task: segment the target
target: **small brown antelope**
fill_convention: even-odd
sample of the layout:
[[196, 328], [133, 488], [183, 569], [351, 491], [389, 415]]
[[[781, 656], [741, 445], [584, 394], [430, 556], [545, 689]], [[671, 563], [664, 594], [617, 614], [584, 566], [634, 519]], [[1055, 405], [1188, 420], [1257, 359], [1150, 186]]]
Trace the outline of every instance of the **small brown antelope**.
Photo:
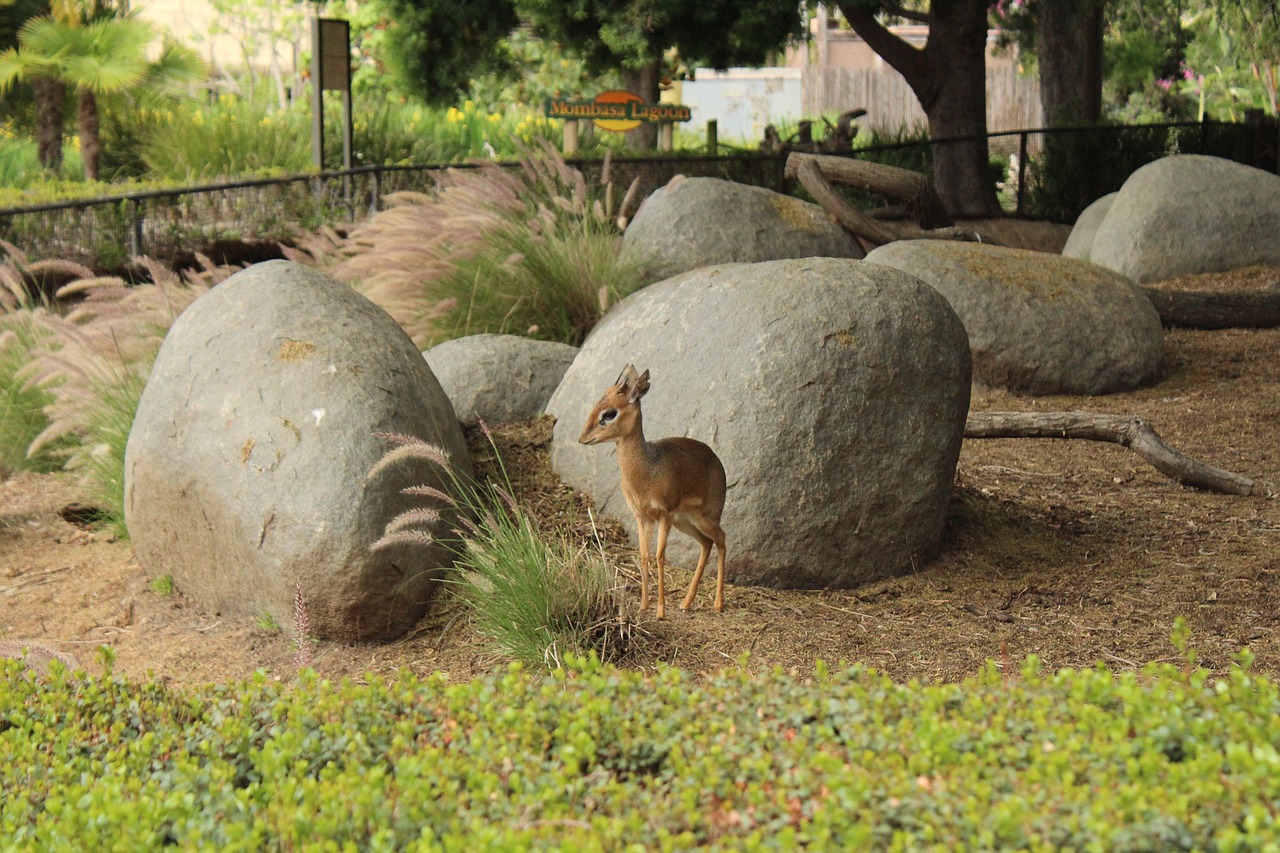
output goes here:
[[722, 612], [725, 575], [725, 534], [720, 525], [726, 494], [726, 470], [712, 449], [702, 442], [686, 437], [669, 437], [648, 443], [643, 434], [640, 400], [650, 388], [648, 370], [640, 374], [629, 364], [592, 410], [579, 441], [587, 446], [610, 441], [616, 442], [623, 495], [637, 522], [641, 555], [641, 612], [649, 607], [648, 579], [651, 526], [657, 524], [657, 619], [665, 618], [665, 546], [672, 525], [698, 542], [702, 550], [688, 591], [680, 607], [685, 611], [691, 607], [714, 543], [718, 553], [717, 585], [714, 609]]

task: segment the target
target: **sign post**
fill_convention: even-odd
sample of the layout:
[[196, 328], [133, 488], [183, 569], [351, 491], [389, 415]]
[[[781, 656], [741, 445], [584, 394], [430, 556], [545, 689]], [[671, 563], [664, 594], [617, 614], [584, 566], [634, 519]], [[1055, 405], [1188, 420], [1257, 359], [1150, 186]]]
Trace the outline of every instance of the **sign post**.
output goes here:
[[349, 22], [345, 20], [318, 18], [311, 20], [312, 52], [311, 74], [313, 86], [313, 107], [312, 140], [313, 162], [320, 170], [324, 170], [324, 111], [323, 92], [327, 90], [343, 92], [343, 168], [350, 169], [352, 165], [353, 135]]

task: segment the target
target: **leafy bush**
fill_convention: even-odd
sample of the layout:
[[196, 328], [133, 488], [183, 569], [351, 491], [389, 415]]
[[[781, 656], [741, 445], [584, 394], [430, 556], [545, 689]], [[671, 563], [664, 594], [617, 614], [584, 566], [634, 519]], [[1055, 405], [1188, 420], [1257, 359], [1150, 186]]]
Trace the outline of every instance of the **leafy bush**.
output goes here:
[[152, 177], [190, 181], [257, 172], [264, 169], [276, 169], [291, 173], [302, 172], [311, 166], [311, 138], [307, 113], [301, 108], [285, 110], [271, 109], [251, 98], [223, 94], [208, 105], [185, 103], [174, 107], [172, 121], [155, 124], [145, 141], [142, 156]]
[[1168, 154], [1169, 130], [1163, 126], [1124, 128], [1103, 125], [1092, 129], [1048, 134], [1044, 140], [1044, 149], [1040, 156], [1032, 158], [1028, 168], [1024, 212], [1031, 216], [1061, 222], [1073, 222], [1092, 201], [1118, 189], [1136, 168]]
[[1280, 691], [1243, 665], [1222, 680], [1164, 665], [1117, 675], [1104, 668], [1047, 673], [1031, 658], [1018, 676], [991, 667], [963, 684], [899, 685], [871, 670], [819, 671], [810, 679], [729, 671], [700, 680], [675, 668], [644, 674], [579, 662], [571, 669], [536, 675], [520, 669], [452, 685], [442, 676], [334, 684], [305, 671], [297, 685], [279, 684], [261, 673], [245, 683], [180, 692], [161, 685], [68, 673], [55, 663], [47, 680], [23, 671], [21, 663], [0, 661], [0, 834], [14, 849], [293, 848], [424, 849], [800, 849], [1268, 850], [1280, 843], [1279, 798]]

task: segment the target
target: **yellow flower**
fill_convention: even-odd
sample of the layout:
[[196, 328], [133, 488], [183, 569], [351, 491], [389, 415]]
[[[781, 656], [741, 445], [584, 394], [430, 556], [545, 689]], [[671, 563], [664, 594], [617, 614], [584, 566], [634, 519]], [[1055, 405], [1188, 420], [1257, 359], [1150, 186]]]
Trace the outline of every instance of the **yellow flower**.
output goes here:
[[259, 123], [264, 127], [269, 127], [271, 124], [271, 120], [270, 116], [265, 116], [265, 114]]
[[476, 108], [476, 104], [472, 100], [468, 99], [464, 103], [464, 110], [467, 112], [475, 112]]
[[488, 121], [492, 124], [501, 123], [502, 119], [501, 115], [495, 113], [488, 115]]

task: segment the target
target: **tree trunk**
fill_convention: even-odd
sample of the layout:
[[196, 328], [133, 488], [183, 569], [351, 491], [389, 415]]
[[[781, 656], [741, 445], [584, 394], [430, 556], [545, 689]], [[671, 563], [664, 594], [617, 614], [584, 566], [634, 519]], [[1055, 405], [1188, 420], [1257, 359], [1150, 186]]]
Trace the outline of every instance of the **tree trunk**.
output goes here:
[[1264, 494], [1269, 489], [1251, 479], [1194, 460], [1167, 446], [1149, 423], [1138, 417], [1074, 412], [970, 412], [966, 422], [964, 438], [1046, 438], [1079, 439], [1117, 443], [1132, 450], [1166, 476], [1183, 485], [1214, 492], [1241, 495]]
[[[656, 59], [639, 69], [624, 67], [621, 72], [624, 88], [642, 98], [647, 103], [657, 103], [660, 97], [660, 85], [661, 59]], [[637, 128], [626, 133], [627, 145], [638, 150], [657, 149], [658, 129], [656, 124], [649, 122], [642, 122]]]
[[38, 159], [44, 168], [56, 173], [60, 171], [63, 159], [62, 140], [64, 117], [65, 85], [59, 79], [48, 77], [35, 77], [33, 80], [36, 122], [35, 132], [36, 136]]
[[934, 80], [931, 103], [921, 102], [928, 118], [931, 139], [962, 137], [965, 141], [933, 145], [934, 185], [954, 217], [986, 217], [1002, 215], [990, 169], [986, 122], [986, 75], [987, 2], [983, 0], [932, 0], [927, 47], [929, 76]]
[[855, 0], [837, 4], [854, 30], [880, 56], [907, 80], [927, 116], [930, 138], [962, 138], [962, 141], [936, 144], [933, 149], [933, 176], [935, 189], [952, 217], [990, 217], [1002, 214], [989, 170], [989, 151], [986, 133], [985, 61], [988, 5], [984, 0], [932, 0], [928, 17], [930, 35], [923, 50], [915, 48], [887, 30], [876, 18], [875, 12]]
[[101, 148], [99, 115], [95, 96], [90, 89], [82, 89], [78, 98], [77, 122], [80, 139], [80, 146], [86, 181], [98, 181], [100, 174]]
[[1097, 123], [1101, 117], [1103, 21], [1104, 12], [1102, 0], [1054, 0], [1036, 4], [1036, 39], [1040, 72], [1040, 96], [1045, 119], [1049, 126], [1067, 126]]

